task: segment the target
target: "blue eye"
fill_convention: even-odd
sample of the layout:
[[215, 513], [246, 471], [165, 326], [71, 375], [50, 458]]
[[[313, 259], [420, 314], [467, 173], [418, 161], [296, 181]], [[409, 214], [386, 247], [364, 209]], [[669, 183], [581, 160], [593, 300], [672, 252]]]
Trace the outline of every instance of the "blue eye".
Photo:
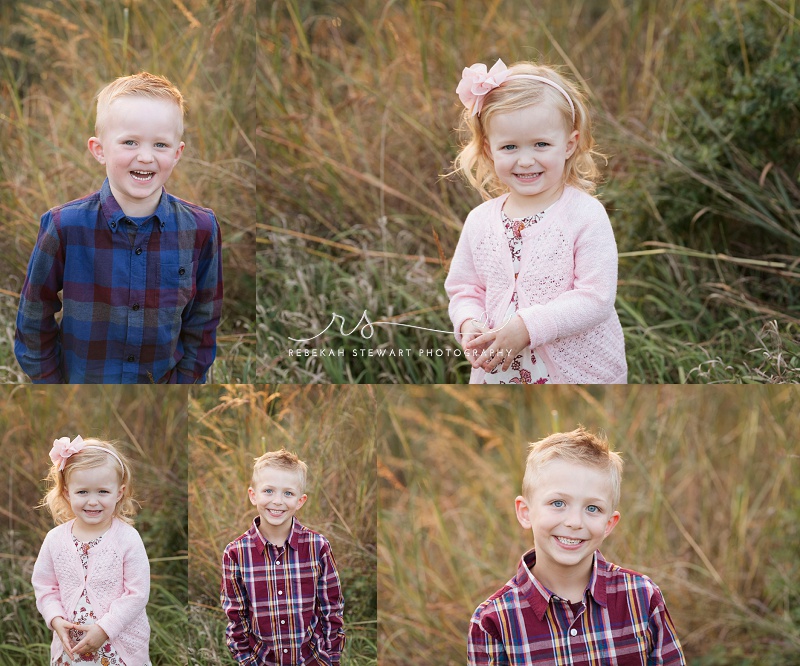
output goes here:
[[159, 142], [154, 145], [159, 148], [167, 148], [168, 146], [167, 144], [162, 142]]
[[546, 147], [550, 145], [546, 142], [542, 141], [535, 143], [535, 147], [540, 148]]
[[132, 140], [127, 140], [122, 143], [125, 145], [135, 145], [135, 142]]
[[508, 144], [501, 147], [501, 150], [508, 151], [516, 149], [516, 145], [512, 144]]
[[290, 491], [286, 491], [285, 494], [285, 495], [290, 497], [294, 496], [294, 493]]
[[600, 508], [595, 505], [590, 505], [587, 507], [587, 511], [591, 513], [595, 513], [600, 512]]
[[562, 508], [566, 506], [565, 502], [562, 500], [556, 500], [552, 502], [552, 506], [556, 507], [557, 508]]
[[272, 489], [268, 489], [264, 490], [265, 493], [268, 494], [272, 494]]

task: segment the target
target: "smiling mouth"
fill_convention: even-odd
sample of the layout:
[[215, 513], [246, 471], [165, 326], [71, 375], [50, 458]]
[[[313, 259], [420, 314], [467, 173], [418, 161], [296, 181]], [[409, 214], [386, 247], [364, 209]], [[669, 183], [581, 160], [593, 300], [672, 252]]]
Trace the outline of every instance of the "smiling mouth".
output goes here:
[[519, 173], [513, 174], [517, 179], [524, 182], [531, 182], [537, 179], [541, 176], [543, 172], [533, 172], [531, 173]]
[[279, 517], [283, 516], [286, 512], [285, 510], [278, 510], [268, 509], [269, 514], [273, 516], [274, 517]]
[[573, 546], [581, 544], [585, 540], [577, 539], [573, 539], [562, 537], [556, 536], [555, 539], [564, 545]]
[[147, 171], [130, 171], [131, 175], [133, 179], [139, 182], [149, 182], [155, 176], [155, 172]]
[[95, 515], [100, 515], [102, 512], [102, 510], [87, 510], [89, 509], [83, 511], [86, 513], [86, 514], [94, 516]]

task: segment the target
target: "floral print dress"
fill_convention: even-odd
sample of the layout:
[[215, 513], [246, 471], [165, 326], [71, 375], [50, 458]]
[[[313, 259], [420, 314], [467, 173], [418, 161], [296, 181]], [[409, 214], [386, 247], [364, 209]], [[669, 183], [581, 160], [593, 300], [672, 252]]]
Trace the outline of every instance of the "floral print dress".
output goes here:
[[[529, 347], [515, 357], [509, 369], [505, 373], [502, 369], [502, 363], [497, 365], [493, 371], [485, 374], [484, 384], [544, 384], [549, 382], [549, 375], [544, 363], [538, 360], [533, 349]], [[520, 269], [522, 246], [522, 239], [521, 232], [526, 228], [541, 221], [545, 215], [544, 211], [535, 215], [519, 219], [509, 219], [504, 210], [502, 216], [505, 232], [512, 258], [512, 262], [515, 278], [515, 286]], [[518, 309], [518, 295], [516, 287], [502, 323], [497, 321], [497, 325], [501, 325], [515, 315]]]
[[[86, 655], [80, 655], [76, 654], [74, 658], [70, 658], [68, 653], [62, 652], [61, 656], [51, 662], [51, 666], [126, 666], [110, 642], [106, 642], [97, 652]], [[94, 613], [86, 588], [84, 588], [78, 601], [70, 621], [75, 624], [86, 625], [94, 624], [97, 619]], [[72, 534], [73, 541], [76, 547], [84, 569], [85, 579], [88, 569], [89, 551], [100, 543], [102, 536], [88, 542], [82, 542]], [[69, 633], [72, 644], [77, 644], [82, 638], [85, 633], [72, 628]]]

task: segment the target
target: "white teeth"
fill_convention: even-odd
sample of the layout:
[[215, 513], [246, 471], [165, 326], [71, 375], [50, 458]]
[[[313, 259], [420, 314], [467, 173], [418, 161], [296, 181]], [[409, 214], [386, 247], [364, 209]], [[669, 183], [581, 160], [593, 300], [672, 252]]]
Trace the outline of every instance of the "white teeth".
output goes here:
[[562, 537], [556, 537], [556, 539], [565, 544], [570, 545], [578, 545], [576, 544], [582, 543], [583, 540], [577, 539], [570, 539]]
[[146, 181], [151, 179], [155, 175], [154, 172], [131, 171], [131, 174], [134, 179], [141, 181]]

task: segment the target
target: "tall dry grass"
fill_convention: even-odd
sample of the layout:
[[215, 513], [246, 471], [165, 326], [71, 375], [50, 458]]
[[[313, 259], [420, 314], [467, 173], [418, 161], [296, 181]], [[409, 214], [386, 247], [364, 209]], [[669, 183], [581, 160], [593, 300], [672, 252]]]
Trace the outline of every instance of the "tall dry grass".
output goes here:
[[122, 449], [131, 461], [134, 496], [141, 506], [134, 523], [144, 542], [151, 566], [151, 594], [147, 609], [152, 633], [150, 653], [154, 664], [174, 665], [186, 663], [188, 622], [187, 557], [188, 538], [186, 482], [187, 390], [162, 387], [37, 387], [29, 386], [0, 387], [0, 450], [2, 486], [0, 498], [0, 665], [11, 666], [22, 664], [49, 664], [51, 633], [36, 608], [33, 589], [30, 582], [33, 566], [44, 536], [54, 525], [46, 510], [35, 508], [47, 489], [44, 481], [50, 466], [48, 454], [54, 439], [63, 436], [91, 436], [120, 440]]
[[796, 387], [553, 387], [510, 392], [499, 387], [392, 387], [381, 391], [379, 552], [380, 640], [382, 664], [457, 664], [465, 661], [467, 627], [474, 608], [513, 576], [521, 554], [532, 546], [532, 536], [517, 524], [513, 500], [520, 492], [527, 443], [581, 425], [604, 433], [625, 460], [619, 524], [601, 549], [608, 560], [650, 575], [661, 588], [691, 665], [794, 664], [800, 649], [800, 571], [797, 555], [800, 549], [798, 472], [800, 449], [795, 437], [800, 423], [796, 406], [800, 393]]
[[223, 316], [218, 333], [219, 352], [208, 381], [250, 382], [254, 377], [254, 335], [255, 273], [253, 243], [255, 226], [255, 172], [254, 122], [255, 0], [187, 0], [179, 3], [169, 0], [110, 2], [75, 0], [60, 2], [9, 0], [0, 9], [0, 214], [0, 381], [17, 382], [25, 380], [13, 357], [13, 334], [19, 293], [37, 233], [39, 217], [52, 207], [83, 196], [99, 188], [106, 174], [88, 153], [85, 142], [93, 133], [94, 95], [113, 78], [143, 70], [165, 75], [182, 90], [188, 104], [184, 154], [167, 185], [170, 193], [215, 210], [222, 230], [225, 289]]
[[376, 636], [376, 437], [377, 411], [375, 394], [369, 386], [334, 389], [292, 386], [226, 386], [192, 389], [190, 396], [190, 583], [192, 639], [191, 664], [232, 664], [224, 639], [226, 621], [219, 600], [222, 552], [227, 544], [249, 528], [256, 513], [247, 496], [254, 458], [267, 451], [284, 447], [300, 456], [309, 466], [307, 501], [298, 514], [299, 521], [326, 536], [331, 544], [344, 592], [346, 643], [342, 664], [375, 665], [377, 653]]
[[[535, 59], [558, 65], [588, 91], [601, 150], [611, 156], [600, 193], [611, 214], [621, 255], [617, 308], [625, 330], [631, 382], [797, 382], [800, 363], [796, 304], [797, 266], [791, 249], [766, 249], [759, 241], [767, 228], [794, 243], [784, 232], [796, 223], [797, 194], [790, 163], [760, 173], [749, 165], [709, 173], [704, 156], [722, 151], [738, 154], [721, 131], [690, 134], [680, 151], [673, 134], [696, 93], [693, 63], [708, 57], [709, 38], [740, 4], [741, 48], [733, 48], [731, 69], [738, 76], [737, 51], [755, 57], [755, 32], [762, 30], [775, 45], [790, 44], [800, 22], [795, 2], [681, 0], [675, 3], [531, 2], [527, 0], [344, 3], [306, 0], [275, 0], [259, 16], [259, 113], [258, 146], [266, 158], [260, 171], [258, 339], [260, 375], [271, 381], [407, 383], [466, 382], [468, 364], [455, 358], [416, 356], [409, 362], [360, 356], [363, 348], [454, 349], [455, 343], [449, 335], [383, 325], [369, 341], [333, 330], [307, 346], [344, 348], [345, 357], [290, 357], [291, 338], [307, 338], [325, 329], [333, 311], [347, 318], [346, 333], [367, 309], [371, 319], [441, 330], [450, 329], [443, 283], [464, 217], [481, 199], [460, 180], [442, 178], [457, 151], [459, 104], [454, 92], [462, 68], [473, 63]], [[666, 220], [664, 182], [687, 182], [678, 194], [685, 233], [677, 233]], [[734, 244], [710, 230], [715, 225], [725, 229], [729, 220], [745, 228]]]

